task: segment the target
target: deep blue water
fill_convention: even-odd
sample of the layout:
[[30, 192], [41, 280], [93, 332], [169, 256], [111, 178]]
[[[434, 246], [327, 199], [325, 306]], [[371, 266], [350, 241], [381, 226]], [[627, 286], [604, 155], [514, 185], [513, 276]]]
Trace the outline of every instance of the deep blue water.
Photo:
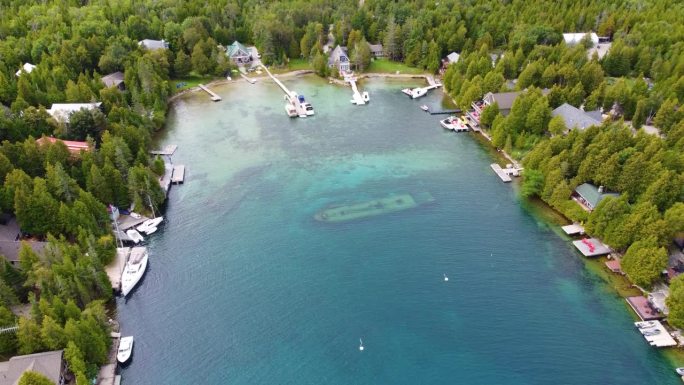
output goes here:
[[[310, 78], [285, 81], [313, 101], [316, 117], [290, 120], [285, 116], [281, 95], [272, 83], [240, 84], [216, 89], [224, 101], [212, 104], [205, 95], [197, 94], [177, 102], [159, 144], [179, 144], [174, 162], [187, 165], [187, 183], [172, 188], [163, 229], [149, 238], [150, 262], [146, 278], [127, 301], [118, 300], [123, 333], [136, 336], [132, 363], [122, 371], [124, 384], [611, 384], [674, 384], [680, 382], [665, 361], [635, 330], [623, 300], [604, 290], [598, 278], [589, 273], [568, 243], [522, 208], [512, 186], [503, 184], [488, 167], [492, 160], [470, 135], [445, 132], [438, 126], [438, 118], [419, 111], [418, 104], [439, 104], [439, 92], [414, 102], [397, 92], [408, 83], [377, 80], [361, 85], [371, 93], [371, 105], [361, 107], [350, 105], [351, 90]], [[392, 194], [430, 192], [436, 202], [410, 210], [347, 223], [331, 224], [316, 222], [312, 215], [331, 204], [362, 201]], [[365, 351], [358, 351], [359, 338], [363, 338]]]

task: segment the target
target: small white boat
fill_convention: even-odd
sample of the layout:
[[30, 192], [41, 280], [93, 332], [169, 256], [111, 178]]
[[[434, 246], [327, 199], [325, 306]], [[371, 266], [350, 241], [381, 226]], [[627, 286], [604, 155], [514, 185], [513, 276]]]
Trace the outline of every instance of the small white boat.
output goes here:
[[429, 107], [426, 105], [422, 105], [421, 104], [420, 109], [426, 112], [429, 112]]
[[447, 282], [449, 281], [449, 279], [446, 275], [445, 273], [444, 276], [444, 281]]
[[129, 258], [124, 268], [121, 279], [121, 288], [123, 296], [127, 296], [140, 280], [143, 276], [146, 270], [148, 259], [147, 249], [143, 247], [136, 247], [131, 250]]
[[636, 322], [635, 325], [640, 329], [645, 329], [652, 328], [657, 326], [657, 323], [654, 321], [642, 321], [640, 322]]
[[119, 347], [117, 353], [117, 359], [119, 363], [123, 364], [128, 361], [130, 357], [132, 352], [134, 339], [133, 336], [127, 336], [120, 339]]
[[365, 103], [369, 103], [370, 99], [369, 94], [367, 91], [364, 91], [362, 95], [363, 99]]
[[676, 373], [681, 376], [684, 376], [684, 367], [680, 367], [675, 369]]
[[158, 226], [162, 221], [163, 223], [163, 216], [153, 218], [145, 221], [137, 227], [137, 230], [146, 234], [149, 235], [156, 231]]
[[363, 343], [361, 338], [359, 339], [360, 343], [359, 350], [361, 351], [365, 350], [364, 349]]
[[137, 231], [134, 229], [130, 229], [126, 231], [126, 234], [136, 245], [144, 240], [143, 236]]
[[306, 112], [306, 116], [311, 116], [315, 114], [315, 112], [311, 104], [309, 103], [303, 103], [302, 105], [304, 108]]
[[411, 93], [410, 97], [413, 99], [415, 99], [426, 95], [428, 91], [426, 88], [417, 88], [412, 90], [411, 89]]
[[141, 218], [141, 215], [137, 213], [133, 212], [129, 212], [131, 213], [129, 215], [134, 218], [137, 219]]
[[460, 123], [459, 119], [453, 116], [451, 116], [444, 119], [440, 120], [440, 125], [444, 128], [450, 130], [455, 130]]

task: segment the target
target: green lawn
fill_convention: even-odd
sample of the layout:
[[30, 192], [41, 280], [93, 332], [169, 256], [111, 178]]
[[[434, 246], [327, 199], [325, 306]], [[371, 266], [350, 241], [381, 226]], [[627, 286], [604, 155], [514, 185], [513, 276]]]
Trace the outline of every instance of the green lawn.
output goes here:
[[395, 74], [398, 70], [400, 74], [422, 74], [426, 72], [421, 69], [408, 66], [402, 63], [393, 61], [386, 59], [376, 59], [371, 62], [369, 67], [365, 72], [376, 73], [390, 73]]
[[[178, 92], [189, 88], [196, 87], [198, 84], [207, 83], [214, 79], [213, 77], [209, 76], [205, 77], [194, 75], [190, 75], [188, 76], [179, 78], [171, 79], [171, 84], [175, 91]], [[179, 87], [178, 84], [184, 84]]]
[[291, 59], [288, 64], [288, 68], [292, 71], [297, 70], [307, 70], [312, 69], [312, 68], [309, 61], [308, 60], [304, 58], [299, 58], [301, 59]]

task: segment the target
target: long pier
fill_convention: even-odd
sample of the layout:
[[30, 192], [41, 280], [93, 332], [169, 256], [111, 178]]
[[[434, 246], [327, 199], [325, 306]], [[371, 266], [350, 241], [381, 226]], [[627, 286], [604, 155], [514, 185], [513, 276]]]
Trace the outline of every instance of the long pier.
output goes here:
[[357, 88], [356, 79], [355, 77], [350, 77], [348, 80], [351, 86], [353, 93], [353, 97], [352, 102], [357, 105], [362, 105], [366, 104], [366, 102], [363, 97], [362, 95]]
[[249, 77], [243, 73], [240, 73], [240, 76], [244, 79], [251, 84], [255, 84], [257, 80]]
[[207, 87], [205, 85], [201, 84], [197, 85], [203, 90], [209, 94], [211, 98], [211, 100], [215, 102], [223, 100], [222, 99], [222, 98]]
[[307, 117], [307, 109], [299, 99], [299, 95], [295, 92], [290, 90], [278, 79], [269, 71], [267, 67], [262, 64], [261, 66], [267, 73], [272, 80], [282, 89], [285, 94], [285, 98], [288, 102], [285, 107], [287, 112], [290, 117]]
[[490, 166], [503, 182], [511, 182], [512, 180], [510, 176], [502, 169], [500, 165], [494, 163], [490, 165]]

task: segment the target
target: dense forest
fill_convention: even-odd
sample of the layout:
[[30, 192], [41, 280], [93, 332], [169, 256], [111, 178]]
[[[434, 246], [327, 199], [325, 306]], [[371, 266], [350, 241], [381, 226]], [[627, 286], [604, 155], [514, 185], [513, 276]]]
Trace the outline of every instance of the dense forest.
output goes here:
[[[106, 209], [109, 204], [146, 211], [161, 205], [164, 198], [156, 179], [164, 170], [163, 162], [148, 155], [152, 134], [164, 125], [169, 97], [175, 92], [171, 81], [190, 75], [222, 76], [234, 69], [223, 52], [233, 40], [257, 45], [266, 64], [286, 63], [290, 59], [306, 59], [326, 74], [323, 49], [331, 24], [336, 43], [349, 47], [351, 60], [362, 64], [369, 58], [365, 42], [382, 43], [388, 58], [435, 73], [448, 52], [459, 52], [462, 58], [445, 71], [443, 82], [458, 105], [465, 108], [488, 92], [526, 89], [506, 118], [490, 107], [483, 112], [482, 123], [492, 136], [494, 145], [525, 161], [525, 195], [537, 195], [570, 218], [586, 222], [587, 230], [625, 253], [624, 268], [635, 282], [647, 286], [659, 277], [673, 233], [684, 230], [684, 108], [684, 4], [671, 0], [618, 1], [614, 0], [504, 0], [389, 1], [314, 0], [110, 1], [5, 1], [0, 2], [0, 175], [0, 208], [16, 217], [26, 235], [50, 243], [43, 256], [23, 247], [19, 269], [5, 263], [0, 273], [0, 326], [19, 323], [18, 335], [0, 334], [0, 352], [5, 355], [63, 348], [78, 384], [85, 384], [105, 358], [109, 343], [106, 304], [112, 297], [102, 266], [111, 260], [115, 246]], [[587, 109], [612, 110], [615, 121], [581, 132], [562, 134], [567, 128], [551, 117], [551, 110], [564, 103]], [[607, 199], [590, 215], [568, 200], [574, 186], [589, 181], [622, 194], [619, 199]], [[593, 31], [612, 40], [611, 50], [602, 58], [587, 55], [585, 45], [566, 46], [560, 33]], [[76, 111], [66, 124], [52, 118], [46, 111], [53, 103], [103, 102], [101, 109]], [[73, 156], [62, 142], [39, 144], [35, 141], [42, 136], [87, 141], [93, 149]], [[124, 72], [125, 90], [103, 86], [102, 77], [116, 71]], [[17, 320], [9, 308], [20, 302], [31, 302], [31, 315]], [[143, 39], [165, 39], [169, 49], [146, 50], [137, 43]], [[648, 122], [659, 129], [660, 137], [635, 131]], [[34, 71], [15, 74], [26, 62], [35, 65]]]

